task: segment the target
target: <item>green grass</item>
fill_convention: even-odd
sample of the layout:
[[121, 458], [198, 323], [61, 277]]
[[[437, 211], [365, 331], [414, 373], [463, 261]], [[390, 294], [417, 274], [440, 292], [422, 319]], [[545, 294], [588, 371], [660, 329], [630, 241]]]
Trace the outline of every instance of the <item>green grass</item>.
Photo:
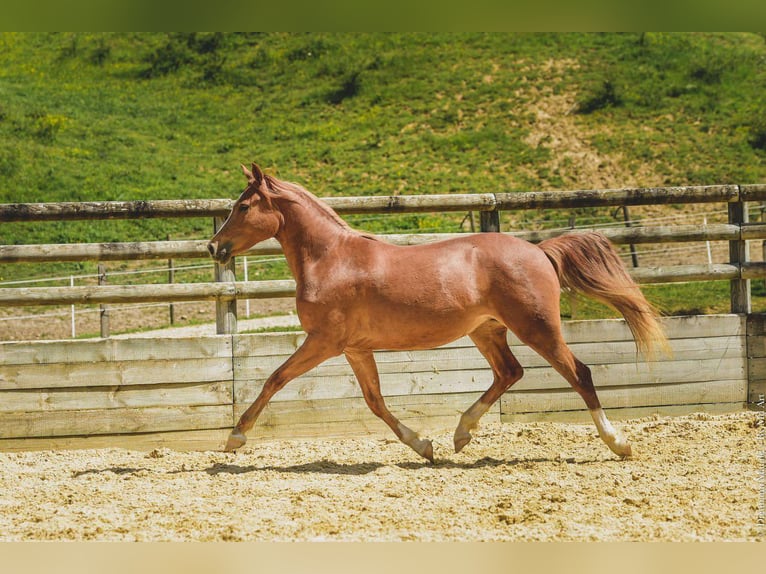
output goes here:
[[[664, 315], [687, 315], [725, 313], [730, 313], [730, 294], [729, 283], [725, 281], [713, 281], [709, 282], [700, 282], [642, 286], [642, 291], [650, 302]], [[564, 319], [592, 319], [621, 317], [617, 312], [599, 303], [577, 296], [574, 300], [570, 295], [562, 294], [561, 303], [561, 314]], [[753, 281], [751, 289], [753, 312], [766, 312], [766, 290], [763, 285], [763, 281]]]
[[[0, 202], [20, 202], [235, 197], [243, 185], [238, 163], [255, 161], [284, 179], [298, 181], [320, 196], [486, 192], [594, 187], [570, 172], [548, 169], [554, 148], [524, 142], [538, 122], [530, 107], [546, 95], [575, 94], [573, 117], [596, 152], [618, 156], [626, 178], [648, 171], [661, 175], [666, 185], [766, 182], [766, 66], [766, 41], [759, 34], [452, 34], [316, 34], [0, 33]], [[145, 220], [131, 221], [2, 224], [0, 244], [207, 238], [211, 233], [209, 220]], [[464, 213], [349, 217], [351, 224], [377, 232], [458, 231]], [[31, 276], [93, 272], [93, 264], [6, 265], [0, 271], [3, 280]], [[284, 277], [285, 266], [264, 267], [262, 278]], [[534, 214], [536, 219], [566, 219], [567, 213]], [[684, 296], [675, 303], [663, 300], [670, 310], [689, 305]], [[554, 62], [565, 62], [558, 72]]]

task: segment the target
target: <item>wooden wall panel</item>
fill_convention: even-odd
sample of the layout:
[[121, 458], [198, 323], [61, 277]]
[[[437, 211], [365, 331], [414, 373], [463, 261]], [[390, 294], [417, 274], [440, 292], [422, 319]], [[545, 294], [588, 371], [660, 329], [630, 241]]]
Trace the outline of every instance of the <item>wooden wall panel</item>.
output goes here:
[[[148, 449], [153, 445], [200, 449], [221, 448], [229, 429], [257, 395], [267, 378], [305, 339], [304, 333], [225, 335], [183, 339], [122, 339], [0, 343], [0, 450], [109, 446]], [[669, 318], [664, 320], [674, 353], [647, 364], [637, 356], [631, 333], [622, 320], [565, 322], [563, 332], [574, 353], [590, 367], [601, 401], [614, 418], [701, 411], [715, 412], [740, 409], [756, 391], [766, 386], [766, 320], [757, 316], [724, 315]], [[492, 371], [467, 337], [435, 350], [376, 352], [383, 393], [391, 411], [417, 431], [454, 428], [461, 414], [491, 385]], [[250, 436], [264, 439], [315, 436], [393, 436], [390, 430], [369, 411], [350, 368], [342, 356], [330, 360], [284, 387], [264, 412]], [[508, 341], [525, 369], [524, 378], [500, 399], [483, 420], [590, 420], [581, 399], [545, 361], [511, 335]]]

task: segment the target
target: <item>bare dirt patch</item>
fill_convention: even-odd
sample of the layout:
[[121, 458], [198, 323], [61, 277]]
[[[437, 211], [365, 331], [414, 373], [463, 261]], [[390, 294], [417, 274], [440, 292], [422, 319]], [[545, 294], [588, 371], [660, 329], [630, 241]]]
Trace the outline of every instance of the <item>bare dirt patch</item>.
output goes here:
[[[558, 174], [568, 189], [612, 189], [628, 187], [645, 187], [662, 185], [662, 178], [653, 172], [650, 165], [641, 165], [635, 172], [628, 167], [625, 157], [618, 153], [601, 153], [591, 144], [590, 139], [594, 134], [590, 133], [577, 121], [575, 114], [577, 96], [576, 92], [555, 92], [552, 87], [538, 88], [539, 83], [526, 85], [515, 95], [528, 101], [527, 110], [536, 118], [524, 142], [533, 147], [542, 146], [550, 150], [551, 160], [544, 166], [535, 166], [536, 172], [533, 177], [539, 177], [541, 168], [545, 167], [551, 172]], [[543, 85], [551, 84], [579, 66], [575, 59], [549, 60], [540, 70], [546, 79]]]
[[714, 415], [700, 414], [677, 418], [648, 418], [620, 424], [633, 443], [635, 457], [620, 461], [600, 442], [592, 425], [545, 423], [486, 424], [460, 456], [451, 452], [451, 432], [433, 436], [438, 462], [429, 465], [395, 440], [363, 439], [258, 442], [256, 430], [249, 447], [240, 453], [154, 451], [149, 454], [119, 449], [0, 453], [0, 540], [291, 540], [419, 541], [442, 540], [674, 540], [763, 540], [764, 526], [758, 524], [763, 444], [758, 438], [759, 412]]

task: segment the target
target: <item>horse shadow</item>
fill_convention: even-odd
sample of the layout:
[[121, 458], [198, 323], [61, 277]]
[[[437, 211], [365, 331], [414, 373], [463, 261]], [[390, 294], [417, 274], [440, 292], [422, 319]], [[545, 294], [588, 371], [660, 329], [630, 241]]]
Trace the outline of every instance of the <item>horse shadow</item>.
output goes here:
[[235, 464], [217, 463], [204, 471], [212, 477], [221, 474], [240, 474], [254, 472], [274, 471], [283, 473], [343, 475], [366, 475], [386, 465], [379, 463], [366, 463], [344, 464], [328, 460], [323, 460], [290, 466], [265, 466], [251, 465], [243, 466]]
[[96, 469], [89, 469], [72, 472], [72, 478], [79, 478], [79, 477], [91, 474], [100, 474], [111, 473], [117, 475], [126, 475], [133, 474], [144, 471], [145, 472], [149, 470], [147, 468], [127, 467], [122, 467], [117, 466], [113, 467]]
[[244, 466], [235, 464], [223, 463], [217, 463], [203, 471], [212, 476], [223, 474], [242, 474], [256, 472], [272, 471], [284, 473], [307, 474], [352, 475], [365, 475], [388, 466], [394, 466], [404, 470], [412, 471], [423, 469], [453, 469], [468, 470], [486, 468], [506, 467], [511, 468], [524, 464], [561, 463], [582, 465], [615, 462], [620, 462], [616, 459], [588, 459], [578, 460], [553, 457], [522, 458], [506, 460], [485, 457], [477, 460], [461, 462], [448, 459], [438, 459], [433, 463], [422, 461], [400, 462], [392, 465], [378, 462], [346, 464], [324, 459], [320, 461], [311, 462], [298, 465], [282, 466], [271, 465], [267, 466], [249, 465]]

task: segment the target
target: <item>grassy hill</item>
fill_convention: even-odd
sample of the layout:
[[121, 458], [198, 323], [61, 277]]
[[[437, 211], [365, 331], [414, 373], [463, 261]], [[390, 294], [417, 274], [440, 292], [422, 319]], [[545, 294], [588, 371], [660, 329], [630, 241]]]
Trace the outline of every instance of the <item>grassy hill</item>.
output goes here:
[[[218, 34], [132, 34], [0, 33], [0, 202], [16, 202], [234, 197], [242, 186], [238, 163], [256, 161], [282, 178], [300, 182], [319, 195], [412, 194], [756, 182], [766, 182], [766, 40], [759, 34]], [[1, 225], [0, 243], [139, 240], [209, 236], [209, 220]], [[432, 215], [388, 218], [349, 218], [352, 224], [372, 230], [458, 230], [461, 217]]]

